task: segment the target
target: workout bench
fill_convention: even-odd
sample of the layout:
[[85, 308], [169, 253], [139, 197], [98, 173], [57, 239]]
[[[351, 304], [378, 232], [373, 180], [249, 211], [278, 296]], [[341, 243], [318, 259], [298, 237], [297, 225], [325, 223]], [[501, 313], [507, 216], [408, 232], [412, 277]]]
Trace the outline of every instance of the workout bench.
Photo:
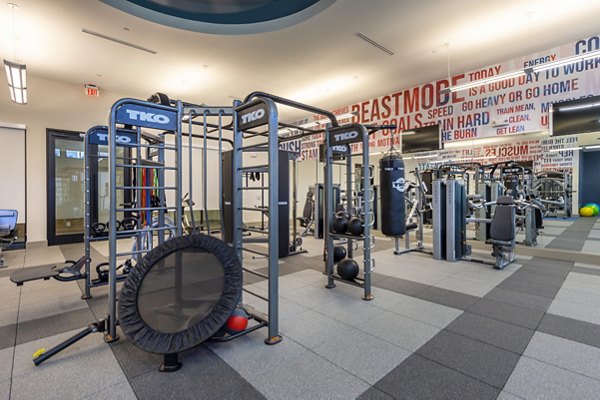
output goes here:
[[509, 264], [515, 261], [515, 256], [514, 252], [515, 246], [515, 236], [516, 214], [514, 200], [512, 196], [499, 196], [496, 201], [496, 206], [490, 228], [490, 238], [486, 240], [486, 244], [491, 244], [493, 247], [492, 255], [496, 258], [495, 269], [502, 269]]

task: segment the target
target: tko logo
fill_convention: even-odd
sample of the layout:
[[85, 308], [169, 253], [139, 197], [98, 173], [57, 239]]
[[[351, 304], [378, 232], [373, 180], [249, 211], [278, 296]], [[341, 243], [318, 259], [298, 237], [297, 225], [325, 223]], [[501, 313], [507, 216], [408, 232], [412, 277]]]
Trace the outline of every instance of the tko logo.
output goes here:
[[331, 146], [333, 152], [346, 153], [348, 150], [347, 146], [338, 145], [336, 146]]
[[334, 133], [334, 138], [337, 142], [354, 139], [358, 137], [359, 133], [358, 131], [351, 131], [347, 132], [335, 134]]
[[[132, 143], [132, 139], [130, 137], [117, 135], [116, 138], [117, 143], [127, 144]], [[98, 141], [108, 143], [108, 134], [106, 133], [97, 133]]]
[[405, 179], [401, 177], [396, 180], [397, 181], [392, 182], [392, 188], [402, 193], [404, 192], [404, 189]]
[[144, 122], [156, 123], [163, 124], [168, 124], [170, 121], [169, 117], [159, 114], [155, 114], [147, 112], [142, 111], [130, 110], [126, 110], [128, 115], [131, 120], [136, 120]]
[[244, 124], [255, 121], [265, 116], [265, 110], [263, 109], [258, 109], [247, 114], [241, 115], [242, 124]]

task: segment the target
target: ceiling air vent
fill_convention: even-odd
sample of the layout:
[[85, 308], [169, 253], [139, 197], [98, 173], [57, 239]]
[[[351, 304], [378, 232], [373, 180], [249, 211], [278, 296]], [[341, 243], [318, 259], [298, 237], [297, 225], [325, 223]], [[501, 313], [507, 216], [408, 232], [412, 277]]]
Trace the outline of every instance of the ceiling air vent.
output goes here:
[[366, 42], [373, 46], [389, 55], [394, 55], [394, 52], [390, 50], [374, 40], [360, 32], [357, 32], [355, 35]]
[[117, 43], [126, 46], [142, 51], [153, 54], [157, 54], [157, 51], [150, 49], [128, 42], [100, 33], [89, 30], [85, 28], [82, 28], [82, 32], [96, 37]]

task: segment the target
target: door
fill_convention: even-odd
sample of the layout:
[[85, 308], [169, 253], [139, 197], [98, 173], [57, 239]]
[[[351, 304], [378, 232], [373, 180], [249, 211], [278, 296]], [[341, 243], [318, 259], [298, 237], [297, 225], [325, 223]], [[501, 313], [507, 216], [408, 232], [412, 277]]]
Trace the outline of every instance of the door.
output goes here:
[[13, 127], [0, 126], [0, 160], [3, 166], [3, 170], [0, 187], [0, 209], [18, 210], [17, 231], [17, 238], [10, 248], [24, 248], [26, 240], [26, 145], [26, 133], [24, 129]]
[[78, 132], [74, 132], [54, 130], [47, 130], [47, 235], [48, 245], [53, 245], [79, 242], [83, 242], [84, 222], [84, 151], [83, 140]]

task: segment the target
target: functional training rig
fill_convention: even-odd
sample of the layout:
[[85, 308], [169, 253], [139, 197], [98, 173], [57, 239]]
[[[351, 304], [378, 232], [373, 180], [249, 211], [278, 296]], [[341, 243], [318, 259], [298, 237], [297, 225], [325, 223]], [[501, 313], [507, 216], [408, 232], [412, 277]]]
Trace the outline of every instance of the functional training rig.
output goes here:
[[[108, 132], [110, 214], [108, 226], [115, 226], [119, 215], [131, 212], [146, 213], [152, 222], [150, 226], [136, 226], [122, 232], [109, 228], [108, 311], [106, 317], [94, 322], [76, 335], [47, 351], [43, 349], [34, 354], [34, 364], [38, 365], [91, 333], [102, 332], [107, 343], [117, 340], [117, 324], [121, 324], [123, 331], [134, 344], [143, 349], [165, 354], [161, 371], [171, 372], [180, 368], [176, 353], [200, 344], [203, 340], [228, 341], [263, 327], [268, 327], [267, 345], [282, 341], [278, 329], [278, 211], [279, 202], [277, 186], [278, 162], [277, 110], [272, 99], [253, 93], [244, 103], [236, 102], [233, 107], [210, 107], [167, 101], [160, 104], [132, 99], [121, 99], [111, 107]], [[207, 140], [218, 140], [219, 159], [222, 157], [223, 143], [228, 142], [233, 145], [234, 197], [232, 203], [232, 219], [234, 239], [230, 246], [211, 236], [211, 228], [207, 228], [208, 236], [198, 234], [183, 236], [182, 221], [183, 145], [184, 136], [189, 137], [189, 195], [192, 199], [193, 175], [193, 138], [203, 139], [203, 163], [202, 167], [204, 207], [206, 216], [208, 187]], [[192, 318], [183, 324], [184, 330], [159, 332], [139, 315], [144, 306], [139, 298], [145, 296], [142, 282], [153, 273], [153, 269], [164, 267], [164, 260], [175, 254], [174, 281], [168, 284], [174, 291], [174, 302], [161, 300], [163, 315], [175, 318], [185, 317], [184, 308], [202, 306], [202, 300], [197, 297], [185, 298], [184, 270], [194, 270], [184, 262], [186, 252], [215, 255], [224, 269], [225, 279], [224, 294], [215, 305], [215, 312], [210, 317], [199, 320]], [[244, 171], [259, 170], [269, 174], [269, 214], [268, 229], [261, 233], [263, 237], [243, 237], [243, 194], [244, 188], [242, 176]], [[268, 279], [268, 296], [254, 295], [268, 302], [268, 315], [241, 304], [242, 270]], [[255, 323], [243, 331], [230, 335], [209, 337], [222, 326], [236, 305], [244, 309]], [[257, 252], [245, 247], [245, 243], [265, 243], [268, 249], [263, 254], [268, 263], [268, 275], [241, 266], [243, 251]], [[117, 180], [117, 170], [136, 170], [141, 168], [151, 168], [157, 171], [157, 184], [148, 187], [144, 182], [128, 183]], [[141, 260], [127, 276], [117, 303], [118, 262], [125, 257]], [[144, 190], [152, 190], [157, 200], [143, 207], [135, 203], [128, 206], [117, 204], [117, 198], [123, 197], [126, 192], [137, 192], [130, 197], [138, 199]], [[117, 242], [124, 235], [134, 237], [149, 236], [148, 244], [124, 250], [117, 248]], [[266, 164], [261, 166], [243, 166], [243, 155], [246, 151], [267, 154]], [[131, 126], [131, 141], [119, 137], [119, 125]], [[244, 116], [261, 108], [265, 118], [251, 119]], [[223, 193], [223, 170], [219, 168], [219, 193]], [[140, 337], [134, 333], [147, 329], [153, 334]], [[221, 232], [224, 232], [225, 216], [221, 206]], [[193, 134], [193, 126], [202, 127], [202, 135]], [[222, 137], [225, 130], [232, 133], [233, 140]], [[189, 132], [181, 132], [185, 120], [189, 126]], [[267, 130], [259, 132], [253, 129], [267, 124]], [[150, 134], [156, 139], [150, 142], [141, 138]], [[267, 142], [257, 143], [251, 138], [267, 138]], [[224, 117], [231, 117], [231, 123], [225, 124]], [[175, 226], [168, 224], [170, 215]], [[175, 236], [167, 242], [167, 234]], [[194, 263], [194, 267], [201, 268], [202, 264]], [[118, 152], [119, 148], [126, 148], [126, 152]], [[175, 202], [167, 207], [167, 200]], [[216, 132], [218, 137], [208, 135]]]
[[[374, 245], [374, 239], [371, 235], [371, 229], [374, 222], [372, 205], [375, 200], [371, 184], [372, 173], [369, 167], [369, 132], [364, 125], [356, 124], [338, 126], [335, 116], [331, 122], [332, 126], [326, 130], [325, 139], [325, 174], [324, 185], [325, 193], [324, 197], [325, 211], [324, 225], [325, 253], [325, 273], [327, 277], [326, 288], [335, 288], [335, 281], [363, 287], [363, 300], [372, 300], [371, 274], [374, 268], [374, 261], [371, 257], [371, 250]], [[349, 219], [355, 217], [361, 218], [363, 223], [363, 233], [359, 237], [346, 233], [336, 233], [331, 230], [337, 205], [334, 190], [333, 167], [336, 163], [345, 169], [346, 183], [345, 181], [346, 210]], [[334, 240], [345, 240], [347, 257], [353, 259], [353, 245], [354, 241], [363, 243], [363, 277], [350, 280], [343, 279], [334, 272]], [[360, 216], [355, 213], [353, 170], [352, 157], [362, 157], [362, 190], [364, 199]], [[352, 154], [351, 143], [362, 143], [362, 153]], [[341, 158], [345, 158], [343, 162], [335, 161]]]

